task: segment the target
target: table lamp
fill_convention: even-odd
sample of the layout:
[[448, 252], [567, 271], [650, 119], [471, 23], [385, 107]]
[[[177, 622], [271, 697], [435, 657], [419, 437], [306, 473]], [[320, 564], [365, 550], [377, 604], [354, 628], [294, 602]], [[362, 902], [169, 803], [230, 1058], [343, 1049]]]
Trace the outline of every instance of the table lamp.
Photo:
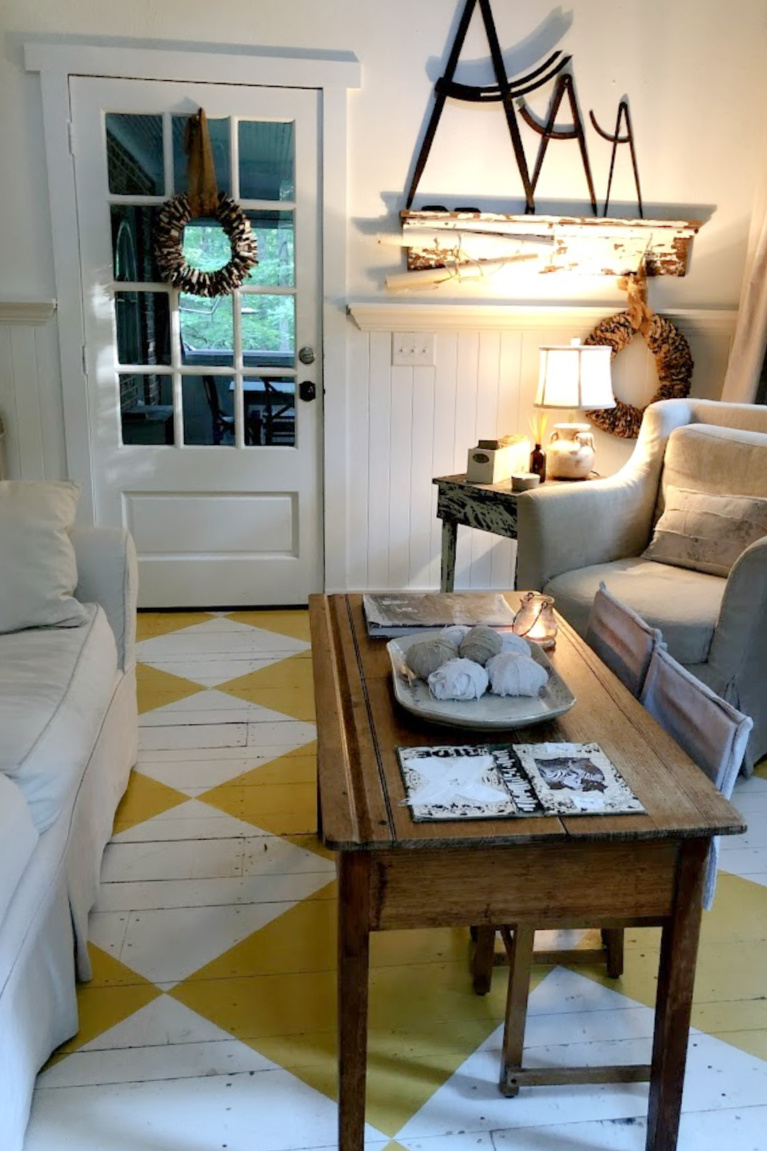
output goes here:
[[[611, 408], [615, 406], [610, 374], [611, 347], [602, 345], [584, 346], [580, 339], [573, 339], [569, 345], [540, 347], [540, 372], [535, 407], [567, 410], [572, 416], [576, 411]], [[547, 449], [546, 475], [552, 479], [586, 479], [593, 469], [595, 458], [595, 447], [590, 424], [571, 421], [555, 424]]]

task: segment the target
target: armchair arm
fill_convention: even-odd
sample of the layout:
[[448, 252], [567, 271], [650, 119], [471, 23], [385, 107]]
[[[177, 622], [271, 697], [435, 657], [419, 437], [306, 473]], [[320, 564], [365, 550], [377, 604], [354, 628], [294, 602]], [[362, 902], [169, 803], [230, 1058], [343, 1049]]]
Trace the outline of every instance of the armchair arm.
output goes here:
[[541, 590], [548, 581], [561, 573], [639, 553], [647, 543], [657, 490], [640, 476], [619, 474], [609, 479], [545, 487], [522, 493], [518, 499], [518, 587]]
[[135, 661], [136, 610], [138, 582], [136, 556], [132, 538], [128, 532], [120, 529], [95, 527], [72, 529], [70, 537], [76, 552], [78, 579], [75, 595], [82, 602], [99, 603], [103, 608], [114, 633], [118, 651], [119, 666], [127, 672]]
[[692, 401], [681, 399], [662, 401], [651, 405], [645, 413], [636, 446], [629, 460], [620, 471], [608, 479], [583, 483], [575, 482], [537, 489], [521, 494], [518, 501], [518, 587], [541, 590], [548, 581], [561, 573], [638, 554], [648, 543], [667, 440], [673, 430], [696, 419], [697, 409]]
[[708, 663], [722, 683], [727, 684], [737, 679], [744, 682], [751, 680], [763, 693], [767, 670], [767, 647], [764, 642], [767, 625], [767, 536], [756, 541], [743, 552], [734, 565], [727, 580], [719, 616], [709, 652]]

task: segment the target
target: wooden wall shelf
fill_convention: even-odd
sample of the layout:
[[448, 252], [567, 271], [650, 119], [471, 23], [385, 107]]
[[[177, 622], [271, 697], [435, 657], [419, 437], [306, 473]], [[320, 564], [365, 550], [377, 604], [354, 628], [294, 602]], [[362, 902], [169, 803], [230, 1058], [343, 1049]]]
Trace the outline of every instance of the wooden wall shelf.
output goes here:
[[647, 276], [686, 275], [692, 241], [704, 221], [621, 219], [594, 217], [528, 215], [427, 211], [402, 211], [403, 240], [413, 239], [407, 246], [407, 268], [413, 271], [502, 259], [516, 252], [538, 252], [538, 260], [527, 265], [542, 274], [567, 272], [585, 275], [621, 276], [637, 271], [643, 259]]

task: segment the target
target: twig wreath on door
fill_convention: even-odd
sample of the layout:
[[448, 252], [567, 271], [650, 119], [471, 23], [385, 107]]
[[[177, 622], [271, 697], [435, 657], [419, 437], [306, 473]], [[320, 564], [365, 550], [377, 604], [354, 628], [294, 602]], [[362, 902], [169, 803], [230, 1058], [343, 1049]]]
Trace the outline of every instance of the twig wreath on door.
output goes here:
[[[155, 256], [161, 278], [184, 293], [207, 297], [229, 295], [245, 281], [250, 271], [258, 262], [257, 239], [245, 214], [236, 202], [227, 194], [218, 192], [205, 112], [201, 108], [199, 113], [189, 116], [186, 127], [184, 145], [188, 158], [189, 193], [175, 195], [160, 207], [155, 233]], [[183, 236], [186, 225], [195, 218], [213, 218], [221, 225], [230, 242], [231, 257], [223, 267], [212, 271], [205, 271], [188, 264], [183, 251]]]
[[[636, 333], [641, 334], [655, 360], [659, 386], [649, 403], [672, 398], [683, 398], [689, 395], [693, 370], [693, 360], [687, 340], [670, 321], [654, 313], [646, 301], [646, 281], [644, 272], [628, 276], [619, 281], [619, 287], [628, 292], [628, 309], [600, 321], [583, 342], [587, 345], [609, 345], [612, 349], [612, 359], [629, 344]], [[616, 397], [616, 408], [588, 412], [587, 416], [593, 424], [605, 431], [626, 439], [637, 439], [645, 409], [622, 401]]]

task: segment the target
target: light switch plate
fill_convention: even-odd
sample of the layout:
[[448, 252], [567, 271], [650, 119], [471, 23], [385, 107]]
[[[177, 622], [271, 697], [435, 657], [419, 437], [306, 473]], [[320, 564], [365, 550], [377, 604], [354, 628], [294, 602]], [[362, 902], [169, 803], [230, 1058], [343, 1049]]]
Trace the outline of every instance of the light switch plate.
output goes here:
[[435, 337], [433, 333], [415, 332], [413, 333], [392, 333], [392, 366], [434, 366]]

